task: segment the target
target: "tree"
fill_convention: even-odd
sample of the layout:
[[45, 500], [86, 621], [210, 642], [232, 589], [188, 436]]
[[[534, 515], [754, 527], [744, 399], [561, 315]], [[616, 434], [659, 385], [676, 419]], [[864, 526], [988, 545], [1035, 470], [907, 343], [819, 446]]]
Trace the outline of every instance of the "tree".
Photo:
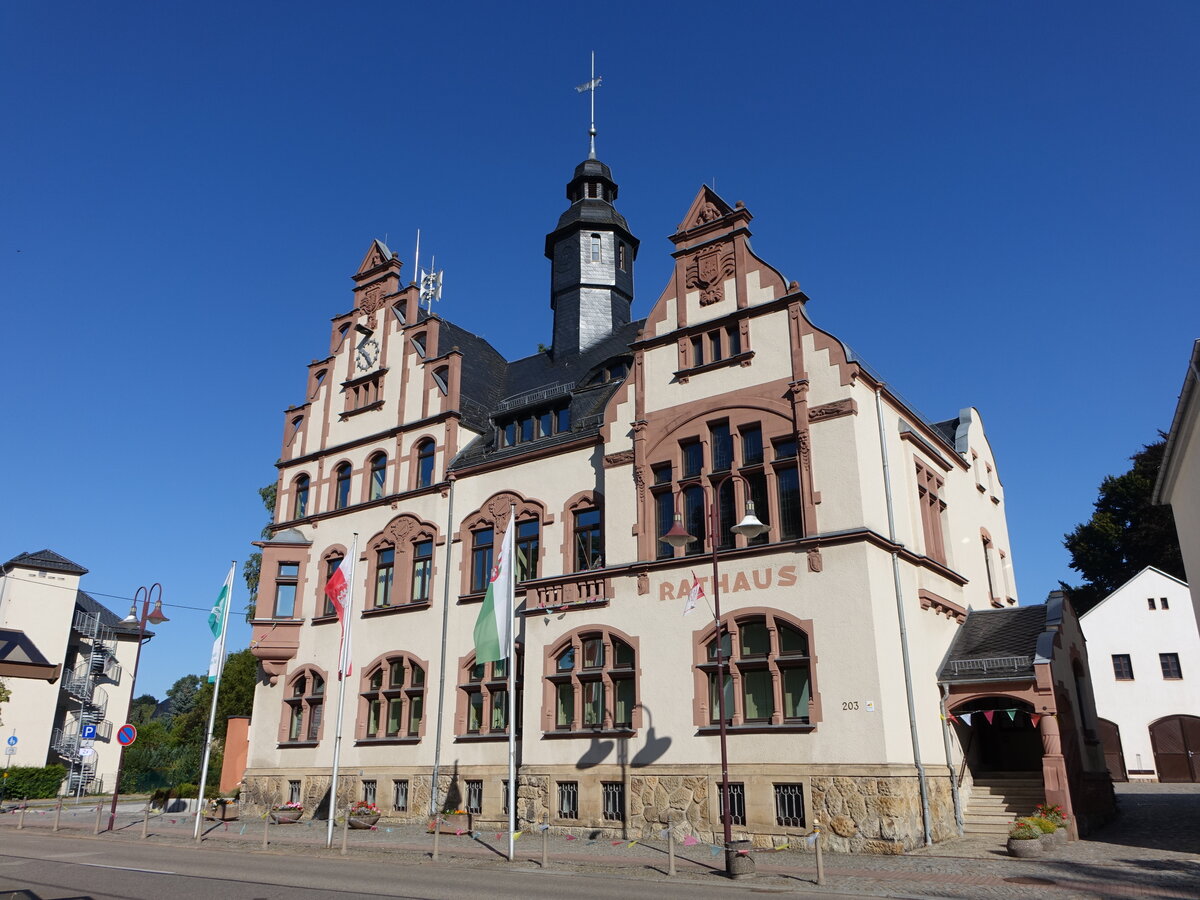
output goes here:
[[1064, 537], [1064, 543], [1071, 555], [1071, 567], [1082, 574], [1087, 583], [1074, 587], [1062, 584], [1077, 614], [1082, 615], [1147, 566], [1152, 566], [1181, 579], [1186, 578], [1172, 512], [1169, 507], [1152, 505], [1152, 495], [1165, 450], [1165, 436], [1160, 433], [1161, 440], [1145, 446], [1131, 458], [1133, 466], [1122, 475], [1106, 477], [1100, 486], [1093, 516]]
[[149, 722], [158, 706], [159, 701], [152, 694], [143, 694], [133, 700], [130, 707], [130, 721], [138, 727]]
[[[243, 576], [249, 590], [249, 600], [244, 611], [246, 622], [250, 621], [255, 617], [257, 604], [257, 594], [260, 580], [262, 556], [261, 552], [257, 552], [250, 555], [244, 565]], [[259, 494], [265, 507], [270, 515], [267, 525], [261, 530], [260, 537], [265, 539], [271, 536], [274, 518], [277, 494], [277, 485], [273, 483], [259, 489]]]
[[198, 695], [201, 685], [201, 678], [196, 675], [185, 675], [178, 679], [166, 692], [167, 698], [170, 702], [170, 712], [173, 718], [188, 714], [197, 705]]
[[[223, 738], [226, 731], [226, 721], [230, 716], [251, 714], [257, 675], [258, 662], [251, 650], [245, 649], [228, 656], [222, 674], [214, 732], [214, 737]], [[211, 709], [214, 684], [205, 681], [200, 687], [195, 707], [186, 714], [176, 717], [173, 723], [172, 734], [178, 743], [198, 743], [202, 746], [206, 733], [208, 719]]]

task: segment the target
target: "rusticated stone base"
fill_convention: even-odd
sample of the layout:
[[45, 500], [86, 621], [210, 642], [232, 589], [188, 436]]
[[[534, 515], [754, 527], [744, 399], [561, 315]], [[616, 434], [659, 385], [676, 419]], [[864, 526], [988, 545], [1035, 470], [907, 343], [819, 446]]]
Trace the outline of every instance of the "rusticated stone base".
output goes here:
[[[917, 777], [814, 776], [810, 781], [810, 803], [814, 822], [821, 823], [825, 847], [834, 852], [896, 854], [923, 846], [924, 836], [919, 785]], [[948, 778], [928, 778], [932, 838], [936, 843], [956, 835], [952, 796]]]

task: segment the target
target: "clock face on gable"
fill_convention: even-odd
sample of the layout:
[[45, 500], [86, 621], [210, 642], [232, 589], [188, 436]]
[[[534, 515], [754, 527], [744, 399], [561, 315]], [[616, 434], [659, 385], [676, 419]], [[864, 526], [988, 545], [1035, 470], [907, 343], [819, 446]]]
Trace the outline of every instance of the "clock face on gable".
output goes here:
[[377, 341], [372, 337], [368, 337], [359, 343], [356, 353], [356, 366], [359, 371], [367, 372], [378, 361], [380, 349]]

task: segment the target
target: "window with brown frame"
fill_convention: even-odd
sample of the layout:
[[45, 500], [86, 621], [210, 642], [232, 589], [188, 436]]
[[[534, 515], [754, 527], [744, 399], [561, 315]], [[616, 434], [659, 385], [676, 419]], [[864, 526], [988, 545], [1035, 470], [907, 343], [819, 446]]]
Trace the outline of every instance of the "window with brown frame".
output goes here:
[[918, 490], [918, 497], [926, 554], [930, 558], [944, 565], [947, 561], [944, 537], [943, 520], [947, 504], [940, 498], [944, 480], [918, 460], [915, 464]]
[[[804, 629], [780, 615], [731, 616], [722, 627], [720, 646], [725, 672], [723, 688], [726, 720], [736, 725], [787, 726], [811, 724], [812, 674], [809, 635]], [[706, 710], [705, 723], [713, 727], [720, 723], [717, 664], [717, 640], [715, 627], [710, 629], [704, 643], [704, 657], [696, 669], [704, 676], [705, 694], [702, 704]]]
[[427, 439], [420, 442], [417, 447], [416, 464], [416, 488], [430, 487], [433, 483], [435, 456], [435, 445], [433, 439]]
[[[508, 659], [476, 664], [472, 655], [461, 669], [459, 689], [463, 702], [460, 706], [459, 726], [461, 735], [477, 736], [507, 734], [512, 711], [508, 689]], [[522, 653], [518, 650], [515, 676], [517, 703], [517, 727], [520, 734], [519, 709], [523, 676]]]
[[284, 710], [287, 722], [285, 743], [309, 743], [319, 741], [325, 694], [325, 679], [320, 673], [306, 668], [293, 675], [288, 684], [287, 696], [284, 703]]
[[338, 569], [343, 561], [343, 557], [339, 556], [330, 556], [325, 559], [326, 568], [325, 575], [325, 579], [322, 585], [321, 598], [322, 596], [322, 616], [331, 616], [336, 615], [336, 610], [331, 599], [325, 590], [325, 587]]
[[352, 467], [349, 463], [342, 463], [335, 469], [335, 486], [334, 509], [340, 510], [346, 508], [349, 503]]
[[296, 596], [299, 577], [299, 562], [279, 562], [275, 584], [275, 596], [272, 617], [288, 619], [295, 617]]
[[293, 505], [292, 516], [295, 520], [307, 516], [310, 485], [310, 480], [308, 474], [301, 474], [295, 479], [294, 483]]
[[380, 500], [386, 495], [386, 485], [387, 457], [386, 453], [380, 452], [373, 455], [370, 462], [369, 489], [368, 500]]
[[560, 732], [605, 731], [633, 731], [637, 689], [636, 651], [630, 642], [609, 630], [600, 629], [571, 636], [554, 651], [551, 658], [551, 668], [546, 677], [553, 700], [553, 729]]
[[359, 740], [379, 740], [419, 738], [424, 709], [426, 677], [425, 668], [405, 653], [387, 657], [363, 673], [360, 699]]

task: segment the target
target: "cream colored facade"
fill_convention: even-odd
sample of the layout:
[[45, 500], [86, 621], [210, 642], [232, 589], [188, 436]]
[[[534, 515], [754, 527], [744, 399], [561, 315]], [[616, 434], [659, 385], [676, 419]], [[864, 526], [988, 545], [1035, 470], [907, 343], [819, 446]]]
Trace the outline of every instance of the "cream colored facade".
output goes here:
[[[0, 567], [0, 628], [21, 634], [52, 668], [43, 673], [25, 672], [9, 658], [0, 662], [0, 676], [4, 677], [12, 696], [3, 708], [3, 737], [16, 737], [15, 752], [5, 757], [10, 765], [39, 767], [55, 763], [65, 765], [69, 775], [63, 789], [91, 791], [112, 790], [121, 750], [115, 739], [115, 729], [124, 723], [130, 703], [131, 677], [137, 646], [137, 627], [131, 628], [80, 589], [81, 578], [88, 570], [48, 550], [16, 557]], [[81, 740], [80, 723], [97, 726], [94, 740]], [[94, 753], [81, 756], [78, 751], [89, 746]]]
[[[430, 812], [430, 781], [439, 745], [442, 783], [487, 820], [502, 820], [507, 738], [486, 699], [474, 718], [469, 697], [499, 686], [471, 681], [472, 635], [483, 591], [471, 575], [488, 527], [497, 542], [515, 504], [517, 523], [536, 535], [536, 574], [518, 585], [518, 645], [522, 663], [518, 811], [521, 821], [647, 835], [667, 822], [709, 840], [720, 832], [718, 719], [709, 689], [715, 587], [734, 653], [728, 747], [738, 832], [761, 842], [824, 822], [835, 850], [890, 852], [957, 833], [942, 721], [936, 671], [967, 609], [1016, 603], [1002, 483], [978, 412], [970, 408], [937, 425], [923, 420], [833, 337], [807, 319], [805, 294], [749, 249], [749, 212], [703, 188], [674, 236], [676, 270], [644, 322], [629, 322], [614, 294], [610, 340], [507, 364], [480, 339], [418, 308], [415, 286], [401, 284], [399, 260], [375, 241], [356, 275], [354, 310], [333, 320], [330, 357], [310, 364], [305, 404], [287, 410], [274, 538], [265, 542], [253, 644], [268, 680], [255, 693], [246, 792], [264, 805], [297, 796], [313, 808], [328, 791], [338, 687], [339, 623], [325, 609], [323, 590], [331, 562], [359, 547], [354, 573], [353, 660], [343, 718], [341, 800], [372, 794], [386, 815], [416, 819]], [[611, 204], [617, 193], [606, 166], [589, 160], [567, 188], [573, 204], [546, 243], [557, 286], [577, 250], [631, 285], [637, 245]], [[722, 535], [752, 497], [769, 532], [761, 542], [722, 538], [715, 585], [706, 513], [717, 496]], [[697, 541], [690, 556], [659, 541], [676, 509]], [[395, 557], [390, 596], [381, 594], [379, 572], [389, 549]], [[682, 615], [693, 576], [701, 582], [708, 600]], [[402, 662], [406, 679], [390, 692], [391, 662]], [[575, 315], [569, 295], [559, 295], [554, 316]], [[430, 544], [427, 597], [419, 548]], [[349, 489], [340, 495], [337, 468], [350, 465]], [[432, 468], [420, 469], [425, 441], [434, 448]], [[599, 518], [602, 550], [587, 543]]]

